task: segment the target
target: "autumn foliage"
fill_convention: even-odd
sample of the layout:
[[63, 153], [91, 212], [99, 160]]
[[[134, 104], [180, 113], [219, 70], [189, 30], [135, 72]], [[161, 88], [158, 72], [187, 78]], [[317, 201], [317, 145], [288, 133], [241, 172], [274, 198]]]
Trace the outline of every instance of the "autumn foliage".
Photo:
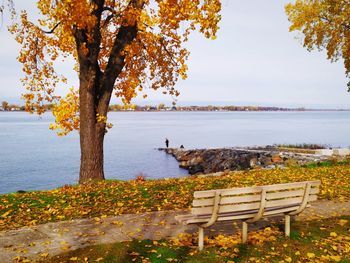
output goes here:
[[298, 31], [302, 33], [304, 46], [309, 50], [316, 49], [320, 50], [325, 49], [327, 52], [327, 56], [331, 61], [335, 61], [339, 59], [343, 59], [346, 73], [349, 77], [350, 71], [350, 2], [342, 0], [298, 0], [293, 3], [286, 5], [286, 12], [291, 23], [290, 31]]
[[[185, 79], [187, 70], [186, 62], [190, 53], [185, 46], [191, 32], [198, 30], [207, 38], [215, 39], [220, 18], [219, 12], [221, 8], [220, 0], [164, 0], [160, 1], [142, 0], [71, 0], [67, 1], [47, 0], [36, 0], [41, 17], [35, 22], [29, 20], [27, 12], [22, 10], [19, 19], [10, 28], [21, 48], [18, 60], [22, 63], [24, 75], [22, 82], [26, 90], [23, 96], [28, 111], [41, 114], [45, 111], [44, 102], [52, 103], [55, 122], [50, 128], [57, 131], [60, 136], [79, 129], [81, 154], [81, 160], [79, 182], [86, 182], [92, 180], [104, 180], [104, 166], [103, 145], [105, 133], [113, 126], [107, 120], [108, 109], [113, 93], [127, 104], [139, 94], [146, 98], [148, 90], [158, 90], [175, 98], [180, 94], [175, 88], [175, 84], [179, 78]], [[56, 71], [57, 60], [72, 58], [77, 62], [75, 68], [79, 77], [79, 87], [70, 88], [65, 98], [56, 95], [55, 90], [66, 83], [67, 79]], [[0, 12], [4, 7], [0, 5]], [[10, 4], [13, 0], [7, 0]]]
[[[55, 64], [57, 60], [72, 57], [77, 61], [76, 71], [81, 75], [81, 64], [96, 63], [97, 71], [101, 74], [100, 78], [112, 85], [114, 94], [122, 99], [125, 103], [129, 103], [137, 94], [142, 93], [146, 98], [148, 89], [159, 90], [174, 97], [179, 95], [174, 86], [178, 78], [186, 78], [187, 67], [186, 62], [190, 53], [184, 45], [192, 31], [197, 29], [208, 38], [216, 38], [220, 17], [219, 13], [221, 6], [219, 0], [203, 1], [184, 0], [178, 1], [171, 0], [159, 1], [142, 0], [134, 1], [97, 0], [93, 1], [70, 0], [66, 1], [38, 0], [37, 5], [42, 18], [35, 22], [29, 20], [26, 10], [21, 12], [19, 21], [10, 27], [10, 31], [15, 35], [17, 42], [22, 46], [18, 59], [22, 64], [25, 75], [22, 79], [26, 92], [23, 96], [26, 102], [26, 108], [30, 111], [35, 111], [40, 114], [44, 112], [43, 104], [47, 102], [55, 104], [54, 111], [56, 122], [51, 128], [60, 130], [59, 134], [63, 135], [79, 128], [79, 93], [77, 87], [67, 90], [68, 95], [64, 99], [55, 95], [55, 89], [63, 82], [67, 79], [56, 71]], [[124, 44], [123, 29], [134, 35]], [[99, 116], [106, 116], [106, 112], [97, 109]], [[89, 57], [90, 61], [82, 61], [83, 56]], [[100, 99], [96, 93], [96, 100]]]

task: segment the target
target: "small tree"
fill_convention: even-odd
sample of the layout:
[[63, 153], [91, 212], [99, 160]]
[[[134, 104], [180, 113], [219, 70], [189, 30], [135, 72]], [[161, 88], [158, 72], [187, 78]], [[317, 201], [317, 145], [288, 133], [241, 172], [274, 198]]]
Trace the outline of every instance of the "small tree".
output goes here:
[[[104, 180], [103, 161], [103, 143], [106, 130], [109, 126], [107, 122], [107, 114], [111, 97], [113, 93], [127, 104], [140, 92], [146, 98], [145, 89], [161, 90], [166, 94], [177, 97], [179, 93], [174, 87], [179, 77], [186, 79], [188, 51], [184, 46], [191, 32], [197, 29], [208, 38], [215, 38], [220, 18], [219, 12], [221, 7], [220, 0], [155, 0], [71, 0], [67, 1], [57, 0], [37, 0], [37, 5], [42, 16], [35, 24], [29, 20], [26, 10], [21, 12], [20, 21], [12, 25], [10, 30], [22, 48], [18, 59], [23, 65], [24, 77], [22, 81], [27, 92], [23, 96], [26, 102], [26, 109], [30, 111], [34, 109], [39, 115], [45, 111], [44, 101], [54, 104], [53, 111], [56, 120], [50, 129], [57, 129], [60, 136], [79, 129], [81, 152], [80, 183], [93, 179]], [[55, 60], [64, 57], [73, 57], [77, 63], [76, 68], [79, 78], [79, 89], [71, 89], [65, 98], [55, 97], [55, 88], [61, 82], [65, 83], [66, 79], [55, 71]]]
[[[316, 48], [320, 50], [326, 49], [328, 58], [332, 61], [336, 61], [341, 57], [344, 61], [346, 75], [350, 77], [350, 1], [338, 0], [315, 0], [311, 1], [307, 0], [298, 0], [285, 6], [285, 10], [291, 23], [290, 31], [300, 31], [304, 36], [304, 46], [309, 50]], [[350, 92], [350, 81], [348, 85]]]
[[2, 105], [3, 110], [6, 111], [9, 109], [9, 103], [6, 101], [2, 101], [1, 105]]
[[165, 109], [165, 104], [164, 103], [160, 103], [157, 108], [159, 110], [161, 110]]

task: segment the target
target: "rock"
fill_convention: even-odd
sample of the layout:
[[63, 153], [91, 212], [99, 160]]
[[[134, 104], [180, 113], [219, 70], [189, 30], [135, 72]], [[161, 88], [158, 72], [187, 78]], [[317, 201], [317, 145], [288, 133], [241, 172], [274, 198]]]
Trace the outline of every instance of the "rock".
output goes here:
[[181, 161], [179, 165], [180, 168], [187, 168], [188, 167], [188, 163], [184, 161]]
[[251, 159], [250, 162], [250, 167], [254, 167], [258, 165], [259, 163], [257, 158], [255, 157]]
[[267, 156], [262, 156], [260, 159], [261, 164], [264, 166], [272, 164], [272, 162], [271, 157]]
[[303, 154], [292, 152], [282, 152], [278, 151], [274, 148], [268, 149], [264, 148], [254, 149], [249, 148], [237, 149], [233, 148], [211, 149], [202, 149], [190, 150], [170, 148], [163, 150], [169, 154], [173, 155], [179, 163], [180, 167], [188, 170], [190, 174], [206, 174], [219, 173], [225, 171], [232, 171], [252, 169], [273, 169], [277, 167], [282, 169], [288, 166], [300, 165], [312, 162], [325, 160], [327, 156], [311, 154]]
[[194, 164], [196, 165], [189, 166], [188, 169], [189, 173], [192, 175], [199, 173], [203, 173], [204, 171], [204, 167], [200, 164]]
[[283, 162], [282, 157], [281, 159], [280, 155], [273, 155], [271, 159], [273, 163], [279, 163]]

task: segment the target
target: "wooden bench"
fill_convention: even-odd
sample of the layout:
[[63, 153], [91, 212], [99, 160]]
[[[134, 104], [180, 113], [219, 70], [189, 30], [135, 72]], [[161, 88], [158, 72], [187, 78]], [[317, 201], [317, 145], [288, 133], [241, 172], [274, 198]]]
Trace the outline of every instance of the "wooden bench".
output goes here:
[[199, 228], [199, 237], [198, 246], [199, 250], [203, 250], [204, 229], [212, 225], [217, 221], [224, 221], [243, 220], [242, 229], [242, 241], [244, 244], [247, 240], [248, 223], [255, 222], [264, 217], [283, 215], [285, 216], [285, 235], [290, 236], [290, 216], [296, 215], [302, 212], [308, 206], [309, 202], [317, 200], [317, 195], [319, 192], [320, 181], [310, 181], [260, 186], [241, 188], [223, 189], [194, 192], [194, 197], [191, 214], [176, 216], [177, 220], [185, 224], [197, 224]]

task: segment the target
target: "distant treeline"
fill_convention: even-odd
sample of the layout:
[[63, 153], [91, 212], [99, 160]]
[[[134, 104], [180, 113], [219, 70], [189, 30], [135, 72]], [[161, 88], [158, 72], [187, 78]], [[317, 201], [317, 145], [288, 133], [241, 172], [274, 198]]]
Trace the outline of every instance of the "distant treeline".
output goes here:
[[[2, 101], [0, 105], [0, 111], [26, 111], [25, 106], [21, 105], [11, 104], [6, 101]], [[49, 111], [52, 110], [53, 106], [53, 104], [47, 104], [43, 106], [45, 110]]]
[[117, 104], [109, 106], [109, 111], [304, 111], [308, 109], [302, 108], [286, 108], [274, 107], [252, 106], [210, 106], [212, 105], [206, 106], [165, 106], [164, 104], [160, 104], [156, 106], [149, 105], [143, 106], [133, 104], [129, 105], [120, 105]]
[[[303, 107], [297, 108], [268, 107], [264, 106], [214, 106], [210, 105], [206, 106], [167, 106], [162, 103], [158, 105], [150, 105], [142, 106], [134, 104], [130, 104], [126, 105], [122, 104], [115, 104], [109, 106], [109, 111], [316, 111], [322, 109], [308, 109]], [[0, 105], [0, 111], [25, 111], [25, 107], [13, 104], [3, 101]], [[53, 109], [53, 105], [51, 104], [44, 105], [45, 110], [49, 111]], [[341, 109], [337, 110], [341, 112]]]

